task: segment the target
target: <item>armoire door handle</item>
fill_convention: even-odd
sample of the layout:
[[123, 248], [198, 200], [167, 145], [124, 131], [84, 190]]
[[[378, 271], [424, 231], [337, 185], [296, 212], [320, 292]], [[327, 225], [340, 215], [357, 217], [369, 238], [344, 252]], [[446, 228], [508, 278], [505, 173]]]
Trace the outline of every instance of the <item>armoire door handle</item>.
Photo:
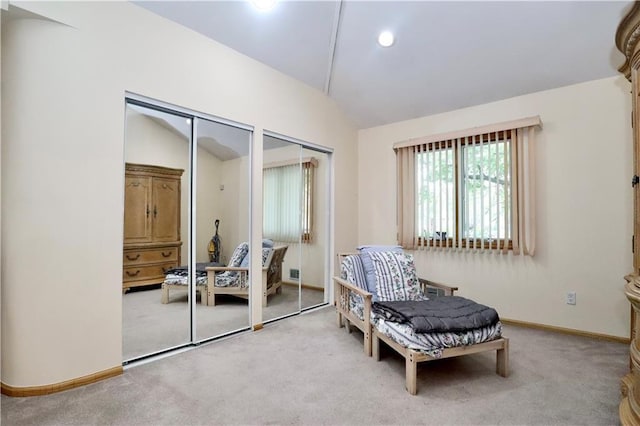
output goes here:
[[157, 208], [158, 207], [154, 206], [154, 212], [153, 210], [154, 218], [158, 217], [157, 216]]

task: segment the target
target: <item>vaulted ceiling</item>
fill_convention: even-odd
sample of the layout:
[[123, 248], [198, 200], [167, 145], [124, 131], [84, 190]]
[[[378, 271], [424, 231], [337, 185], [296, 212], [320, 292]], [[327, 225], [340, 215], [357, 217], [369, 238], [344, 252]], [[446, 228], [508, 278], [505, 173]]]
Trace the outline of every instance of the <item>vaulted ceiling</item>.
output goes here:
[[[529, 93], [616, 75], [624, 57], [615, 49], [614, 39], [616, 27], [631, 1], [581, 2], [493, 2], [359, 1], [343, 0], [339, 1], [281, 1], [269, 12], [259, 12], [248, 1], [136, 1], [138, 5], [171, 20], [190, 28], [326, 93], [338, 103], [360, 129], [490, 102]], [[376, 41], [379, 32], [386, 29], [395, 32], [396, 42], [392, 47], [382, 48]]]

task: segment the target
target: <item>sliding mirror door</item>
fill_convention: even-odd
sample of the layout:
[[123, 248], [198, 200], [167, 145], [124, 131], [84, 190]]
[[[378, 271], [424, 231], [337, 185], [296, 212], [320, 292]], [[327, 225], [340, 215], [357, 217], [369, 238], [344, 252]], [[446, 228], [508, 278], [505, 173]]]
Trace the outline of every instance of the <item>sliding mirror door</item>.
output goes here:
[[326, 303], [326, 291], [328, 284], [329, 234], [330, 166], [330, 153], [309, 144], [270, 134], [264, 136], [263, 175], [263, 247], [273, 245], [273, 261], [267, 265], [269, 276], [266, 286], [268, 297], [263, 316], [265, 321], [300, 312], [301, 310]]
[[[250, 195], [250, 151], [252, 132], [247, 130], [222, 123], [196, 118], [195, 134], [197, 138], [195, 197], [196, 201], [195, 217], [196, 231], [194, 252], [196, 264], [196, 289], [199, 296], [196, 308], [196, 340], [201, 340], [250, 327], [248, 272], [250, 231], [249, 227]], [[206, 266], [218, 268], [218, 271], [206, 270]]]
[[302, 234], [302, 191], [301, 146], [283, 139], [265, 135], [263, 145], [263, 250], [265, 262], [263, 266], [267, 272], [265, 287], [267, 294], [266, 307], [263, 300], [263, 320], [267, 321], [300, 312], [300, 250]]
[[299, 277], [301, 296], [301, 309], [309, 308], [325, 303], [325, 290], [328, 284], [327, 267], [326, 261], [328, 257], [329, 191], [329, 154], [303, 147], [302, 152], [302, 242], [300, 246], [300, 256], [301, 272]]
[[189, 343], [190, 339], [190, 318], [187, 286], [183, 285], [178, 292], [172, 294], [171, 303], [167, 303], [161, 289], [166, 273], [188, 262], [189, 231], [188, 226], [190, 167], [191, 118], [127, 102], [126, 110], [125, 151], [123, 276], [123, 359], [128, 360]]
[[250, 327], [248, 258], [250, 227], [250, 155], [252, 130], [217, 119], [207, 120], [200, 114], [176, 107], [155, 105], [141, 99], [128, 98], [126, 106], [123, 265], [123, 360], [127, 362]]

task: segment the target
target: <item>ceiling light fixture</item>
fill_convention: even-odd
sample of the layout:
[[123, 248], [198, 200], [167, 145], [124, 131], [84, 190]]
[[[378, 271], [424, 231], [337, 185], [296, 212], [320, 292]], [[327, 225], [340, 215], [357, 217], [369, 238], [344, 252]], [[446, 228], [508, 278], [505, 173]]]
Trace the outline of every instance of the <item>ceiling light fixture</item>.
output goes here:
[[384, 31], [379, 34], [378, 39], [378, 43], [383, 47], [389, 47], [393, 45], [395, 40], [393, 33], [390, 31]]
[[260, 11], [265, 12], [269, 11], [274, 8], [277, 2], [277, 0], [250, 0], [251, 4], [257, 9]]

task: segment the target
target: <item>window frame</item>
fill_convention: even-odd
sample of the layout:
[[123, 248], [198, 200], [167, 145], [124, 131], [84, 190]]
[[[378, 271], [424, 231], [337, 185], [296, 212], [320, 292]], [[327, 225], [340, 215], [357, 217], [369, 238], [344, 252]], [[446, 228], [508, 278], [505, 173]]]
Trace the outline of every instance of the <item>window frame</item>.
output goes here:
[[[393, 147], [396, 154], [397, 192], [397, 241], [403, 248], [411, 250], [431, 247], [464, 250], [497, 250], [504, 254], [508, 252], [515, 254], [533, 255], [535, 251], [536, 210], [535, 189], [535, 142], [536, 128], [543, 128], [539, 115], [521, 119], [461, 130], [421, 137], [395, 143]], [[483, 146], [504, 141], [509, 148], [502, 151], [503, 161], [498, 155], [500, 148], [496, 149], [496, 172], [505, 167], [504, 179], [508, 181], [505, 197], [497, 186], [481, 189], [481, 203], [486, 203], [485, 195], [491, 200], [494, 193], [500, 204], [491, 201], [492, 208], [474, 215], [478, 218], [489, 216], [489, 229], [480, 224], [481, 238], [462, 235], [464, 201], [462, 168], [464, 164], [461, 152], [466, 145]], [[419, 163], [418, 156], [422, 153], [440, 149], [453, 149], [454, 183], [454, 194], [452, 200], [448, 183], [446, 191], [433, 198], [439, 202], [442, 196], [447, 197], [442, 203], [447, 203], [445, 220], [439, 227], [446, 224], [447, 232], [455, 231], [455, 235], [438, 238], [433, 226], [424, 226], [431, 218], [429, 212], [434, 211], [434, 218], [442, 215], [443, 209], [420, 209], [421, 201], [424, 197], [425, 173], [430, 173], [429, 167]], [[454, 209], [453, 226], [449, 225], [452, 215], [450, 204]], [[434, 173], [441, 166], [431, 162]], [[452, 165], [447, 156], [447, 165]], [[452, 181], [446, 176], [447, 183]], [[439, 180], [440, 189], [443, 180]], [[495, 173], [499, 178], [502, 173]], [[493, 217], [500, 218], [494, 222]], [[430, 236], [426, 237], [428, 228]]]
[[[512, 130], [505, 130], [492, 133], [472, 136], [470, 141], [467, 137], [459, 144], [451, 140], [430, 142], [420, 146], [418, 154], [452, 149], [454, 173], [453, 197], [451, 201], [454, 206], [454, 227], [455, 233], [453, 237], [438, 238], [434, 237], [426, 239], [419, 235], [417, 236], [418, 244], [424, 246], [443, 248], [476, 247], [478, 240], [480, 246], [485, 249], [500, 249], [506, 246], [510, 251], [513, 247], [512, 238], [470, 238], [463, 236], [458, 238], [462, 233], [462, 228], [464, 221], [462, 207], [458, 201], [462, 200], [464, 206], [464, 180], [460, 171], [464, 166], [463, 155], [460, 150], [465, 146], [481, 146], [475, 144], [478, 142], [483, 145], [493, 143], [503, 143], [511, 149], [517, 146], [513, 142], [515, 138], [512, 134]], [[508, 167], [513, 174], [512, 156], [508, 155]], [[511, 193], [509, 193], [509, 204], [511, 204]], [[417, 185], [416, 193], [420, 190]], [[417, 210], [420, 203], [416, 203]], [[477, 141], [478, 136], [481, 140]], [[418, 162], [418, 156], [415, 161]]]

